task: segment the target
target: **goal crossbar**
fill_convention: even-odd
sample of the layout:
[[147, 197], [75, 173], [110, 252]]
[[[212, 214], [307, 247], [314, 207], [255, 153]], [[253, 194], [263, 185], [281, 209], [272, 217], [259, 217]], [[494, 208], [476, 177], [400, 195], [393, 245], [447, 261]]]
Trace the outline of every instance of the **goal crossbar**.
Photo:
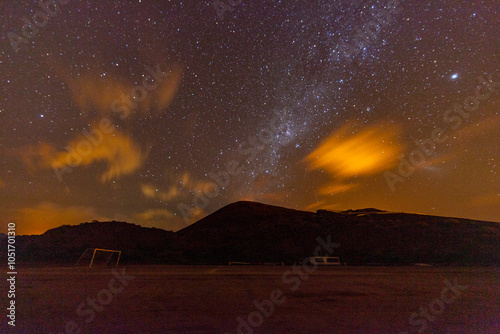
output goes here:
[[106, 266], [109, 261], [114, 253], [118, 253], [118, 257], [116, 262], [115, 267], [117, 267], [121, 256], [121, 251], [117, 250], [104, 249], [98, 248], [87, 248], [78, 260], [73, 267], [75, 267], [80, 261], [87, 252], [89, 250], [93, 250], [93, 252], [91, 260], [89, 266], [89, 268], [91, 268], [95, 258], [96, 252], [99, 251], [109, 252], [111, 253], [107, 260], [106, 259], [105, 266]]

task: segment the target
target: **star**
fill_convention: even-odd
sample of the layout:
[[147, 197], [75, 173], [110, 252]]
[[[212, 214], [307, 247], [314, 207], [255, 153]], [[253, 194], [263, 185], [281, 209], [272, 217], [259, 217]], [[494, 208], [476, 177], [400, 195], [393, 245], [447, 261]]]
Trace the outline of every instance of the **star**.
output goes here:
[[[499, 167], [495, 156], [500, 138], [495, 136], [497, 91], [494, 84], [499, 81], [496, 31], [499, 26], [494, 10], [476, 10], [490, 6], [487, 0], [449, 10], [442, 2], [414, 1], [410, 7], [399, 1], [314, 1], [314, 6], [286, 4], [276, 0], [264, 9], [273, 15], [263, 21], [260, 6], [232, 6], [239, 1], [209, 0], [189, 8], [184, 1], [166, 1], [150, 6], [143, 0], [98, 3], [83, 0], [78, 9], [48, 8], [58, 14], [44, 23], [40, 6], [4, 6], [0, 14], [0, 33], [8, 42], [0, 52], [0, 132], [3, 136], [0, 148], [18, 155], [2, 155], [0, 173], [0, 196], [12, 196], [11, 207], [0, 206], [0, 217], [20, 207], [31, 217], [32, 210], [68, 223], [67, 217], [108, 216], [114, 211], [128, 221], [147, 224], [164, 214], [166, 202], [172, 216], [154, 226], [169, 229], [185, 225], [184, 215], [207, 214], [244, 197], [266, 200], [268, 204], [304, 209], [316, 200], [336, 202], [339, 209], [371, 207], [418, 211], [498, 221], [500, 216], [496, 209]], [[393, 195], [384, 173], [399, 173], [399, 165], [424, 158], [424, 163], [399, 181]], [[321, 157], [335, 163], [327, 170], [313, 170], [305, 158], [329, 140]], [[344, 170], [354, 164], [376, 166], [363, 177]], [[39, 192], [13, 186], [35, 176]], [[19, 164], [20, 159], [28, 168], [19, 169], [15, 180], [9, 171]], [[226, 10], [223, 21], [214, 5], [216, 1]], [[454, 107], [459, 102], [476, 111], [470, 113]], [[23, 28], [23, 14], [34, 24]], [[211, 185], [215, 178], [221, 184], [219, 193]], [[379, 158], [380, 165], [370, 163], [372, 155]], [[130, 191], [117, 192], [117, 185]]]

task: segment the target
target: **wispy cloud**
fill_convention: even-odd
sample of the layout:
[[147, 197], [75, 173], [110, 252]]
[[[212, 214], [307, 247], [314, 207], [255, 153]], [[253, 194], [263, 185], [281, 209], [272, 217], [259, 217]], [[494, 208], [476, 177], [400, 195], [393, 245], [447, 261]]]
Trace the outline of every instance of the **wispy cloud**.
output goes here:
[[417, 170], [421, 169], [428, 170], [432, 170], [433, 167], [443, 165], [446, 163], [461, 161], [466, 153], [462, 148], [462, 145], [456, 145], [456, 142], [465, 143], [469, 143], [472, 141], [479, 141], [489, 137], [487, 135], [497, 133], [500, 126], [500, 115], [491, 115], [478, 122], [468, 124], [450, 133], [447, 138], [453, 138], [453, 142], [455, 145], [451, 145], [451, 150], [446, 153], [438, 153], [441, 147], [437, 146], [436, 151], [432, 156], [428, 158], [423, 162], [413, 167]]
[[[137, 113], [126, 112], [127, 118], [156, 111], [161, 111], [168, 107], [174, 98], [181, 83], [183, 71], [181, 65], [177, 64], [166, 66], [146, 67], [141, 74], [141, 79], [136, 82], [128, 81], [108, 73], [103, 76], [103, 72], [96, 69], [91, 70], [77, 77], [72, 75], [60, 65], [56, 65], [59, 75], [68, 86], [72, 97], [82, 113], [88, 115], [97, 110], [101, 117], [110, 117], [121, 107], [141, 111]], [[139, 94], [135, 99], [134, 94]]]
[[322, 186], [319, 190], [318, 193], [321, 195], [332, 195], [342, 193], [353, 189], [359, 186], [357, 185], [359, 184], [352, 183], [354, 184], [344, 184], [330, 183], [332, 184], [327, 184]]
[[[197, 179], [190, 173], [186, 171], [178, 174], [176, 174], [166, 171], [167, 185], [157, 185], [150, 183], [141, 183], [140, 188], [144, 197], [162, 202], [174, 203], [185, 202], [193, 199], [195, 195], [213, 191], [215, 183]], [[169, 229], [178, 229], [183, 228], [192, 223], [193, 223], [206, 216], [206, 212], [202, 209], [196, 206], [186, 206], [181, 210], [187, 210], [183, 214], [190, 219], [187, 223], [184, 217], [179, 217], [176, 215], [164, 220]], [[161, 213], [161, 212], [152, 211], [146, 213]], [[143, 219], [147, 216], [134, 217]], [[149, 223], [156, 223], [153, 220]], [[156, 221], [161, 221], [157, 217]], [[166, 217], [165, 215], [160, 217]]]
[[61, 76], [69, 88], [72, 98], [83, 113], [88, 114], [94, 109], [98, 111], [103, 116], [107, 116], [111, 111], [110, 107], [115, 100], [123, 95], [129, 95], [133, 87], [131, 84], [118, 79], [114, 78], [109, 75], [105, 77], [97, 73], [97, 71], [87, 73], [77, 78], [75, 78], [68, 73], [60, 71]]
[[157, 98], [158, 108], [160, 111], [169, 106], [176, 94], [180, 85], [182, 78], [183, 72], [181, 66], [178, 65], [170, 66], [168, 78], [156, 89], [157, 94]]
[[491, 194], [482, 195], [474, 197], [470, 200], [470, 206], [475, 207], [479, 209], [483, 209], [486, 207], [493, 207], [497, 208], [500, 207], [500, 193], [489, 193]]
[[478, 122], [469, 124], [468, 125], [458, 129], [454, 135], [458, 139], [464, 141], [479, 137], [480, 138], [484, 138], [487, 133], [492, 132], [498, 132], [500, 125], [500, 114], [498, 115], [491, 115], [485, 118]]
[[[116, 131], [106, 134], [102, 132], [98, 143], [92, 143], [88, 138], [83, 135], [79, 135], [69, 143], [64, 151], [57, 151], [53, 145], [45, 143], [35, 146], [23, 148], [19, 154], [23, 157], [24, 162], [32, 169], [43, 168], [52, 168], [60, 170], [64, 168], [75, 168], [81, 166], [87, 166], [97, 162], [105, 162], [107, 166], [106, 171], [101, 175], [100, 179], [103, 183], [123, 175], [127, 175], [132, 173], [141, 167], [147, 155], [142, 150], [140, 146], [134, 142], [132, 138], [126, 134]], [[92, 128], [90, 132], [98, 129]]]
[[401, 152], [401, 147], [398, 143], [399, 128], [391, 124], [383, 124], [369, 127], [357, 132], [352, 124], [348, 124], [340, 129], [329, 137], [323, 142], [312, 152], [306, 158], [309, 166], [309, 170], [323, 170], [329, 173], [333, 178], [342, 179], [358, 176], [363, 176], [372, 175], [388, 169], [396, 165], [398, 157]]
[[186, 226], [185, 225], [182, 220], [178, 218], [172, 213], [166, 209], [150, 209], [143, 212], [136, 214], [131, 218], [133, 222], [145, 227], [153, 227], [176, 231]]
[[15, 210], [15, 211], [10, 219], [16, 222], [17, 234], [42, 234], [48, 230], [63, 225], [77, 225], [81, 223], [90, 221], [95, 219], [100, 220], [112, 220], [110, 219], [99, 215], [93, 207], [81, 206], [64, 206], [48, 202], [44, 202], [32, 207], [26, 207]]
[[141, 184], [140, 186], [143, 194], [146, 198], [155, 199], [157, 199], [163, 201], [169, 201], [177, 197], [180, 193], [180, 191], [178, 187], [174, 185], [169, 187], [167, 191], [162, 191], [158, 189], [158, 188], [151, 184]]
[[309, 204], [311, 205], [306, 206], [306, 210], [312, 210], [312, 211], [321, 209], [326, 210], [335, 210], [340, 208], [340, 204], [336, 203], [332, 203], [324, 200], [320, 200], [320, 201], [313, 203]]
[[206, 181], [196, 179], [187, 171], [177, 175], [168, 175], [169, 183], [167, 187], [163, 186], [155, 185], [151, 183], [144, 183], [140, 184], [141, 190], [143, 194], [146, 198], [154, 199], [162, 201], [168, 201], [180, 198], [185, 198], [190, 194], [204, 192], [213, 185], [213, 183]]
[[[394, 124], [384, 123], [362, 128], [358, 130], [353, 122], [350, 122], [328, 137], [304, 159], [309, 171], [319, 170], [326, 173], [328, 180], [315, 189], [318, 196], [329, 196], [341, 194], [358, 188], [361, 184], [360, 179], [380, 173], [396, 165], [403, 149], [399, 139], [400, 128]], [[311, 208], [333, 209], [337, 207], [336, 203], [330, 204], [325, 202], [320, 204], [313, 203]]]

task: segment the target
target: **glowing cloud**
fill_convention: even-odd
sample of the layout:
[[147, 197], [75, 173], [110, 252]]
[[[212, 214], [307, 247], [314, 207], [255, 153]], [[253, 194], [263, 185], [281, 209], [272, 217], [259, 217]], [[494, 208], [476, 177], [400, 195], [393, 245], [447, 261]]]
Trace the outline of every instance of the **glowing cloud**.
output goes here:
[[309, 165], [309, 170], [323, 170], [340, 179], [358, 176], [366, 176], [375, 174], [383, 171], [396, 165], [397, 159], [401, 152], [401, 147], [396, 144], [399, 129], [394, 126], [389, 124], [369, 127], [355, 134], [353, 125], [348, 124], [329, 137], [305, 158]]
[[146, 198], [157, 199], [164, 201], [168, 201], [173, 199], [177, 197], [180, 193], [180, 191], [178, 187], [177, 186], [173, 186], [169, 187], [167, 191], [161, 191], [153, 185], [151, 184], [141, 184], [141, 189], [143, 194]]
[[500, 193], [490, 193], [490, 194], [478, 196], [472, 198], [469, 204], [472, 207], [476, 207], [479, 209], [484, 209], [484, 207], [492, 207], [492, 208], [496, 207], [496, 208], [500, 206]]
[[214, 183], [207, 181], [200, 181], [193, 178], [189, 172], [185, 172], [176, 176], [172, 175], [169, 175], [171, 185], [165, 190], [159, 189], [161, 188], [150, 183], [146, 184], [140, 184], [141, 190], [143, 194], [146, 198], [154, 199], [162, 201], [169, 201], [180, 198], [188, 198], [190, 193], [197, 193], [211, 191], [213, 188]]
[[183, 72], [181, 66], [173, 66], [169, 73], [166, 80], [157, 88], [157, 96], [158, 106], [159, 110], [162, 110], [168, 106], [169, 106], [176, 94], [180, 84], [182, 80], [182, 74]]
[[11, 219], [16, 222], [17, 229], [17, 233], [21, 235], [28, 234], [42, 234], [48, 230], [63, 225], [76, 225], [96, 219], [101, 220], [111, 220], [96, 213], [95, 209], [91, 207], [79, 206], [71, 206], [67, 207], [51, 203], [45, 202], [33, 207], [27, 207], [16, 210]]
[[335, 211], [335, 210], [340, 208], [340, 204], [336, 203], [330, 203], [326, 201], [322, 200], [315, 203], [309, 204], [311, 205], [306, 206], [306, 210], [320, 210], [320, 209], [324, 210]]
[[500, 124], [500, 115], [491, 115], [476, 123], [472, 123], [460, 128], [456, 132], [455, 137], [456, 137], [462, 140], [468, 140], [472, 138], [484, 138], [485, 134], [498, 131]]
[[143, 153], [140, 147], [127, 135], [119, 132], [115, 130], [111, 133], [105, 133], [93, 127], [90, 131], [77, 137], [67, 145], [65, 151], [58, 151], [52, 146], [47, 144], [43, 144], [33, 147], [29, 147], [23, 150], [21, 154], [26, 164], [33, 169], [37, 167], [44, 168], [53, 168], [58, 176], [71, 171], [78, 166], [87, 166], [97, 162], [104, 162], [108, 165], [106, 171], [101, 175], [100, 180], [104, 182], [111, 180], [122, 175], [126, 175], [132, 173], [141, 167], [147, 155]]
[[83, 142], [87, 140], [84, 136], [81, 136], [70, 143], [68, 151], [59, 153], [52, 162], [52, 166], [67, 166], [72, 167], [71, 162], [74, 157], [73, 151], [79, 155], [80, 159], [77, 158], [77, 165], [89, 165], [97, 161], [105, 161], [108, 166], [107, 170], [101, 177], [101, 181], [104, 182], [120, 176], [130, 174], [135, 171], [141, 166], [147, 156], [141, 152], [141, 148], [127, 135], [115, 131], [113, 134], [107, 134], [103, 135], [102, 142], [87, 152], [81, 152], [79, 145]]
[[118, 98], [123, 95], [128, 95], [133, 87], [131, 84], [124, 83], [119, 80], [108, 77], [104, 79], [96, 79], [100, 77], [96, 74], [90, 74], [77, 80], [71, 78], [65, 75], [65, 80], [68, 84], [73, 99], [77, 104], [82, 112], [88, 113], [91, 109], [93, 107], [103, 115], [109, 114], [112, 103]]
[[321, 195], [331, 195], [345, 192], [353, 189], [357, 187], [359, 185], [357, 184], [338, 184], [332, 183], [321, 187], [318, 193]]
[[[177, 231], [188, 226], [182, 217], [178, 216], [166, 209], [150, 209], [143, 212], [133, 215], [131, 220], [135, 223], [145, 227], [154, 227], [163, 229], [168, 230]], [[197, 217], [195, 218], [200, 218], [201, 216], [205, 216], [205, 213], [202, 211], [197, 213], [193, 211], [193, 215]]]
[[114, 78], [109, 74], [103, 77], [102, 73], [96, 70], [92, 70], [76, 79], [70, 73], [63, 69], [59, 69], [59, 74], [66, 83], [70, 89], [71, 96], [82, 112], [89, 115], [92, 110], [96, 110], [102, 116], [108, 117], [114, 114], [120, 115], [121, 119], [132, 117], [139, 114], [131, 111], [138, 109], [143, 113], [147, 113], [152, 110], [163, 110], [171, 103], [175, 96], [182, 80], [182, 66], [175, 64], [163, 71], [159, 65], [145, 67], [142, 74], [142, 81], [140, 80], [134, 84], [118, 78]]
[[208, 214], [202, 209], [195, 206], [196, 207], [190, 207], [189, 210], [187, 217], [189, 217], [189, 224], [184, 224], [184, 226], [194, 223], [203, 218]]

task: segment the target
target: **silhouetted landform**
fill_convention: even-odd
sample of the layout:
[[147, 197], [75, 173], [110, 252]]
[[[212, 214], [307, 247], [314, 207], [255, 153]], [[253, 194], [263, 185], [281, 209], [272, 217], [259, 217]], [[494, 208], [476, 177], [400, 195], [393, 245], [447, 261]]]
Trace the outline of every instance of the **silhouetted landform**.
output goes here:
[[86, 248], [102, 248], [122, 250], [121, 264], [227, 264], [231, 261], [255, 263], [271, 263], [282, 262], [289, 264], [301, 262], [305, 257], [313, 256], [314, 249], [318, 246], [318, 237], [341, 245], [332, 253], [323, 255], [339, 256], [342, 262], [351, 265], [409, 265], [420, 264], [465, 266], [474, 265], [498, 266], [500, 262], [500, 223], [414, 214], [388, 212], [375, 209], [366, 209], [332, 212], [324, 210], [309, 212], [290, 209], [253, 202], [237, 202], [226, 206], [176, 233], [155, 228], [147, 228], [123, 222], [95, 222], [72, 226], [61, 226], [38, 236], [19, 236], [16, 241], [16, 250], [18, 261], [34, 265], [57, 264], [72, 265]]
[[261, 262], [278, 262], [293, 263], [312, 255], [318, 243], [317, 238], [320, 237], [326, 241], [329, 235], [332, 242], [340, 244], [331, 255], [340, 257], [342, 262], [352, 265], [382, 264], [387, 265], [409, 265], [417, 263], [425, 263], [439, 265], [500, 265], [500, 223], [414, 214], [392, 213], [374, 209], [351, 210], [339, 212], [319, 210], [315, 213], [289, 209], [252, 202], [237, 202], [227, 206], [176, 233], [176, 245], [190, 262], [226, 263], [231, 260], [256, 263]]
[[[64, 225], [47, 231], [41, 235], [25, 235], [16, 237], [16, 259], [18, 263], [28, 263], [32, 265], [52, 265], [56, 264], [67, 265], [74, 265], [87, 248], [98, 248], [122, 250], [124, 257], [125, 262], [136, 263], [155, 263], [159, 259], [175, 258], [170, 252], [174, 235], [174, 232], [153, 228], [145, 228], [138, 225], [115, 221], [107, 222], [99, 222], [95, 221], [74, 226]], [[3, 240], [6, 236], [0, 235]]]

